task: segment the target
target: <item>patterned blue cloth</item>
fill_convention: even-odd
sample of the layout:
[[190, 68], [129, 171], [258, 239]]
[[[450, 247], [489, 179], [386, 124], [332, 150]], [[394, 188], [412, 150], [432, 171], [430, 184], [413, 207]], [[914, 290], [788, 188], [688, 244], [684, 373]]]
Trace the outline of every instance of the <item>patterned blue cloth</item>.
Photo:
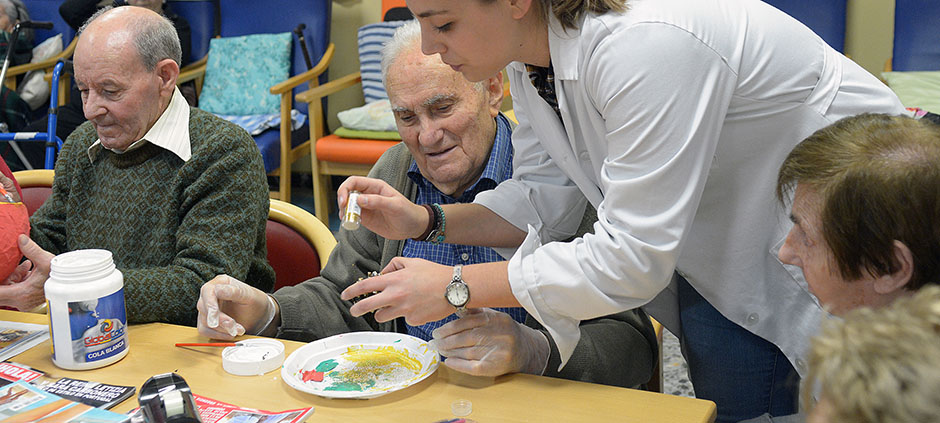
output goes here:
[[[217, 116], [236, 124], [243, 128], [253, 136], [258, 135], [270, 128], [277, 128], [280, 124], [280, 113], [272, 114], [250, 115], [246, 116], [217, 114]], [[300, 129], [304, 124], [306, 120], [306, 116], [298, 110], [292, 108], [291, 112], [292, 130]]]
[[214, 38], [210, 41], [210, 46], [204, 84], [199, 100], [199, 108], [216, 114], [237, 115], [252, 115], [278, 113], [280, 109], [280, 96], [269, 93], [270, 87], [289, 78], [292, 38], [290, 32], [275, 34], [256, 34], [238, 37]]
[[[492, 150], [485, 168], [479, 180], [462, 194], [459, 198], [453, 198], [442, 193], [422, 176], [414, 160], [408, 171], [408, 175], [418, 187], [415, 204], [426, 204], [437, 203], [442, 204], [469, 203], [473, 201], [477, 193], [492, 189], [501, 182], [512, 177], [512, 164], [511, 127], [506, 117], [501, 114], [497, 117], [497, 132]], [[405, 240], [402, 256], [421, 258], [451, 267], [459, 263], [465, 265], [498, 261], [504, 259], [490, 248], [485, 247], [458, 245], [445, 243], [433, 245], [432, 243], [410, 240]], [[426, 340], [430, 340], [432, 331], [450, 321], [455, 320], [457, 315], [453, 314], [444, 319], [418, 326], [408, 325], [407, 330], [410, 335]], [[496, 310], [507, 312], [515, 321], [523, 323], [527, 315], [524, 308], [496, 308]]]

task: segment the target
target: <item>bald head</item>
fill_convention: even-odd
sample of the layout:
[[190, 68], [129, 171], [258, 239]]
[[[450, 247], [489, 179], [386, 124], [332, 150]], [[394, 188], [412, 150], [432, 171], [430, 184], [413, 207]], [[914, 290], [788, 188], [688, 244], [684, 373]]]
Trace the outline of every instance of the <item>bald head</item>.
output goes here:
[[140, 7], [104, 8], [88, 19], [79, 30], [79, 43], [76, 48], [76, 56], [85, 39], [100, 41], [95, 47], [112, 47], [124, 52], [134, 48], [146, 70], [153, 70], [157, 63], [165, 59], [171, 59], [180, 67], [182, 53], [177, 32], [170, 21], [163, 16], [146, 8]]

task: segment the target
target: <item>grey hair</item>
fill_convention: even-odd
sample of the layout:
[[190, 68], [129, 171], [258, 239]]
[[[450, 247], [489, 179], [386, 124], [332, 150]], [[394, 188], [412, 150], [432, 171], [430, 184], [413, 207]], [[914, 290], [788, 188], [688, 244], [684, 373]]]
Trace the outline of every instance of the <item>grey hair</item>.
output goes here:
[[420, 48], [421, 36], [420, 24], [416, 20], [410, 20], [396, 30], [393, 36], [384, 46], [381, 51], [381, 70], [383, 81], [385, 80], [390, 66], [401, 54], [416, 48]]
[[[388, 71], [392, 63], [396, 61], [402, 54], [416, 49], [420, 50], [421, 36], [420, 24], [414, 18], [398, 28], [391, 39], [384, 45], [381, 51], [381, 73], [383, 82], [387, 80]], [[479, 92], [485, 91], [485, 84], [481, 81], [472, 84], [474, 88]]]
[[16, 21], [19, 17], [17, 12], [16, 7], [11, 0], [0, 0], [0, 7], [3, 11], [6, 16], [12, 21]]
[[[147, 71], [153, 71], [159, 61], [166, 59], [171, 59], [181, 66], [182, 52], [179, 38], [173, 23], [161, 14], [158, 19], [152, 19], [141, 17], [133, 17], [134, 21], [129, 26], [135, 29], [133, 41], [143, 65]], [[98, 11], [87, 20], [78, 31], [79, 37], [91, 23], [105, 13], [113, 9], [112, 7], [107, 7]]]
[[[11, 23], [29, 21], [30, 17], [27, 9], [21, 0], [0, 0], [0, 7], [9, 19], [10, 19]], [[21, 33], [25, 33], [27, 37], [27, 40], [32, 41], [34, 35], [32, 29], [21, 29]]]

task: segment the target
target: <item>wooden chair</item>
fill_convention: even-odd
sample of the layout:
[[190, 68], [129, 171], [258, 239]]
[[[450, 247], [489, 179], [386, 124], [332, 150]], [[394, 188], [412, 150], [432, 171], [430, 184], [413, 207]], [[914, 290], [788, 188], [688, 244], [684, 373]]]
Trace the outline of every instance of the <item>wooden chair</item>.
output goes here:
[[294, 205], [273, 198], [270, 203], [269, 216], [266, 225], [267, 257], [276, 274], [275, 291], [281, 287], [294, 285], [319, 275], [336, 243], [335, 238], [328, 228], [306, 211]]
[[655, 357], [656, 363], [651, 378], [646, 384], [645, 389], [649, 391], [662, 393], [664, 387], [663, 364], [663, 326], [657, 321], [650, 316], [658, 344], [658, 353], [656, 359]]
[[39, 208], [52, 193], [52, 187], [54, 176], [54, 170], [42, 169], [40, 170], [28, 170], [13, 172], [14, 176], [21, 188], [23, 195], [22, 201], [26, 206], [30, 216]]
[[[294, 96], [307, 89], [316, 87], [325, 80], [326, 72], [334, 54], [334, 46], [329, 41], [332, 2], [327, 0], [310, 0], [302, 2], [291, 0], [270, 0], [262, 2], [247, 2], [236, 0], [219, 0], [219, 33], [221, 37], [234, 37], [253, 34], [291, 32], [302, 22], [306, 27], [303, 31], [314, 67], [308, 70], [299, 43], [295, 36], [293, 41], [291, 75], [288, 79], [270, 87], [270, 93], [280, 97], [280, 128], [268, 130], [254, 137], [262, 154], [266, 172], [279, 178], [278, 190], [271, 192], [271, 197], [290, 202], [290, 178], [291, 164], [311, 151], [310, 142], [305, 129], [293, 131], [291, 125], [291, 109], [295, 108], [307, 115], [309, 122], [322, 116], [323, 108], [320, 103], [308, 106], [308, 102], [294, 101]], [[206, 65], [181, 73], [177, 83], [197, 80], [197, 88], [201, 89], [200, 78], [204, 77]]]
[[[362, 74], [357, 72], [336, 79], [298, 95], [296, 101], [309, 103], [311, 111], [310, 139], [315, 140], [311, 150], [311, 161], [315, 214], [325, 224], [329, 225], [330, 194], [333, 190], [330, 177], [334, 175], [340, 176], [367, 175], [371, 168], [381, 155], [390, 147], [395, 145], [400, 141], [394, 141], [342, 138], [334, 134], [327, 134], [326, 123], [322, 118], [322, 114], [314, 113], [314, 109], [319, 108], [324, 99], [328, 96], [348, 88], [360, 86], [362, 82]], [[406, 6], [403, 0], [382, 0], [382, 12], [384, 17], [391, 9]]]

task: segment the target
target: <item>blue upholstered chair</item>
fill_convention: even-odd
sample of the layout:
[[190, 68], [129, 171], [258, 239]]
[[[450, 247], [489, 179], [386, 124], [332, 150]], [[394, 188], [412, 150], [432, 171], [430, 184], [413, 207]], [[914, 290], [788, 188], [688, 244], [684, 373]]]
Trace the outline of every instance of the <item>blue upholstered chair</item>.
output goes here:
[[[326, 81], [326, 70], [332, 58], [334, 47], [329, 41], [332, 0], [269, 0], [261, 2], [250, 2], [239, 0], [218, 0], [219, 34], [222, 38], [236, 37], [257, 34], [268, 34], [292, 32], [301, 24], [306, 25], [303, 34], [313, 67], [309, 71], [297, 36], [292, 36], [292, 42], [289, 78], [270, 87], [270, 93], [280, 97], [280, 127], [268, 130], [254, 137], [263, 157], [265, 169], [270, 175], [279, 177], [278, 191], [272, 191], [272, 198], [290, 201], [290, 165], [310, 152], [309, 133], [307, 126], [294, 130], [291, 125], [291, 110], [295, 109], [304, 115], [318, 115], [323, 113], [323, 103], [317, 103], [308, 107], [307, 103], [295, 102], [293, 96]], [[205, 73], [206, 65], [192, 71], [180, 73], [180, 82], [199, 79]]]
[[63, 34], [63, 46], [71, 44], [75, 36], [75, 31], [64, 21], [59, 13], [59, 7], [63, 0], [28, 0], [24, 2], [30, 14], [31, 20], [36, 21], [52, 22], [54, 26], [51, 30], [40, 29], [36, 31], [35, 41], [37, 44], [42, 41], [58, 34]]
[[893, 55], [886, 65], [886, 71], [935, 71], [940, 70], [940, 4], [935, 0], [895, 0], [895, 17]]
[[190, 26], [191, 32], [191, 54], [189, 60], [190, 66], [196, 65], [205, 60], [208, 53], [211, 38], [217, 36], [219, 32], [217, 20], [217, 2], [213, 0], [167, 0], [167, 7], [173, 12], [186, 19]]
[[832, 47], [840, 52], [844, 51], [846, 27], [846, 6], [847, 0], [763, 0], [798, 20], [815, 32]]

